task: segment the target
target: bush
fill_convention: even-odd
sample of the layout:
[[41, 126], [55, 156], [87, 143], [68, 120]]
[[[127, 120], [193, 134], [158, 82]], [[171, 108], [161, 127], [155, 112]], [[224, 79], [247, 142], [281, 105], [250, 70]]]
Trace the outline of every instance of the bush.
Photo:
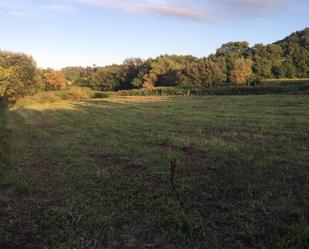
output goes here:
[[213, 88], [205, 89], [202, 94], [209, 95], [253, 95], [274, 94], [308, 94], [309, 92], [309, 85], [285, 85], [281, 86], [249, 86], [229, 87]]
[[143, 89], [127, 90], [115, 92], [104, 92], [101, 94], [96, 94], [96, 97], [128, 96], [178, 96], [201, 95], [249, 95], [272, 94], [309, 94], [309, 84], [290, 85], [286, 85], [282, 85], [274, 86], [235, 86], [221, 87], [199, 88], [186, 88], [168, 87], [164, 87], [147, 89]]
[[73, 87], [69, 89], [56, 92], [55, 94], [62, 99], [65, 100], [79, 101], [80, 100], [93, 98], [95, 96], [95, 92], [89, 88]]
[[32, 57], [21, 53], [15, 53], [3, 51], [0, 51], [0, 97], [9, 98], [17, 98], [36, 93], [39, 90], [40, 86], [39, 82], [37, 78], [37, 67], [35, 62]]
[[185, 96], [190, 95], [190, 89], [181, 88], [171, 87], [157, 87], [159, 88], [140, 89], [130, 90], [118, 91], [116, 94], [116, 95], [121, 96]]
[[67, 88], [68, 82], [65, 78], [65, 76], [63, 72], [50, 69], [46, 69], [48, 70], [43, 70], [42, 75], [42, 79], [43, 83], [45, 86], [45, 90], [59, 90]]
[[302, 79], [277, 79], [261, 80], [259, 83], [259, 85], [266, 86], [275, 86], [292, 85], [309, 85], [309, 78], [306, 78]]
[[19, 107], [26, 106], [36, 103], [51, 103], [56, 102], [60, 100], [66, 100], [77, 101], [85, 99], [89, 99], [95, 97], [95, 92], [89, 88], [73, 87], [65, 90], [52, 91], [48, 92], [40, 92], [32, 96], [25, 97], [17, 101], [15, 105]]

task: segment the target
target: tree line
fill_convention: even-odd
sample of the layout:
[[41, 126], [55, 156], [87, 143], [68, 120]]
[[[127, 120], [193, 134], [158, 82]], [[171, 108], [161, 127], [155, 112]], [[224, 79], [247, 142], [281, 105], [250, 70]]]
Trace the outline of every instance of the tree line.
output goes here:
[[117, 90], [143, 88], [148, 88], [162, 86], [205, 87], [225, 85], [255, 85], [265, 79], [296, 78], [304, 78], [309, 77], [309, 27], [302, 31], [294, 33], [290, 36], [283, 40], [270, 45], [257, 44], [252, 47], [246, 42], [230, 42], [222, 45], [215, 53], [207, 57], [201, 58], [190, 56], [162, 55], [154, 59], [151, 58], [146, 60], [135, 58], [126, 59], [121, 65], [113, 65], [102, 67], [95, 66], [86, 68], [80, 67], [67, 67], [62, 70], [66, 78], [75, 85], [90, 87], [97, 90]]
[[51, 69], [42, 69], [38, 68], [33, 58], [25, 54], [0, 51], [0, 97], [5, 98], [9, 97], [29, 95], [41, 90], [51, 90], [62, 89], [72, 85], [91, 88], [104, 91], [147, 88], [168, 86], [191, 87], [206, 87], [226, 85], [257, 85], [264, 79], [285, 78], [304, 78], [309, 77], [309, 27], [301, 31], [296, 32], [283, 40], [267, 45], [257, 44], [252, 47], [246, 42], [230, 42], [222, 45], [215, 53], [203, 58], [199, 58], [192, 56], [162, 55], [156, 58], [151, 58], [144, 60], [140, 58], [129, 58], [119, 65], [112, 65], [101, 67], [94, 66], [90, 67], [68, 67], [59, 71]]

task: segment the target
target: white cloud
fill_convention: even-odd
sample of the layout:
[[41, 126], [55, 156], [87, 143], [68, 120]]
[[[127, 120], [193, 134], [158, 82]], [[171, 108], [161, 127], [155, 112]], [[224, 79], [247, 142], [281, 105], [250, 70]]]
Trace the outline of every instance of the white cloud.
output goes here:
[[[192, 1], [184, 0], [110, 0], [77, 0], [83, 3], [92, 4], [98, 6], [108, 6], [118, 8], [128, 12], [149, 12], [163, 15], [176, 17], [197, 20], [209, 21], [225, 19], [240, 18], [246, 16], [250, 16], [254, 17], [267, 14], [271, 14], [278, 11], [292, 3], [292, 0], [190, 0]], [[293, 3], [300, 1], [298, 0], [294, 0]]]
[[8, 1], [0, 0], [0, 12], [12, 15], [31, 15], [41, 13], [40, 14], [70, 11], [76, 9], [85, 4], [101, 7], [107, 6], [120, 9], [127, 12], [132, 12], [151, 13], [161, 15], [193, 20], [204, 21], [227, 20], [227, 19], [247, 17], [253, 17], [275, 13], [290, 5], [306, 0], [189, 0], [105, 0], [12, 0]]
[[9, 0], [11, 1], [0, 0], [0, 13], [3, 14], [17, 16], [29, 16], [40, 15], [48, 13], [53, 13], [57, 12], [70, 11], [74, 9], [74, 5], [76, 4], [76, 0], [20, 0]]
[[177, 17], [196, 20], [201, 20], [208, 19], [204, 12], [200, 10], [198, 5], [195, 6], [194, 1], [190, 2], [186, 1], [181, 1], [169, 0], [171, 1], [161, 0], [154, 1], [152, 0], [126, 0], [128, 1], [120, 0], [78, 0], [83, 3], [93, 4], [99, 6], [109, 6], [121, 9], [128, 12], [145, 12]]

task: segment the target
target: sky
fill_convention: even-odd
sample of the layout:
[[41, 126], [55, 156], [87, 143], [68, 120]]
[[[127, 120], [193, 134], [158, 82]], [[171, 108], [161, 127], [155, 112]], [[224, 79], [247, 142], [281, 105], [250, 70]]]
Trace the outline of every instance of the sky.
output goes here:
[[2, 31], [0, 41], [0, 49], [9, 51], [22, 52], [32, 55], [39, 66], [43, 68], [50, 67], [58, 69], [68, 66], [90, 66], [94, 64], [101, 66], [116, 63], [121, 63], [125, 58], [134, 57], [148, 58], [164, 54], [193, 55], [199, 57], [203, 57], [215, 52], [222, 44], [231, 41], [247, 41], [252, 45], [259, 43], [267, 44], [282, 39], [293, 32], [309, 27], [309, 0], [125, 0], [0, 0], [0, 26]]

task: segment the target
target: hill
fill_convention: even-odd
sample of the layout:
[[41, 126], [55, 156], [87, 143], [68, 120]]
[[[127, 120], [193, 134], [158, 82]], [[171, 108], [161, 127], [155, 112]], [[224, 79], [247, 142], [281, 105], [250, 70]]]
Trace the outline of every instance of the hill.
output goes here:
[[305, 29], [293, 33], [287, 37], [274, 43], [275, 44], [279, 45], [286, 50], [288, 50], [292, 47], [297, 46], [307, 49], [309, 52], [309, 28], [305, 28]]

